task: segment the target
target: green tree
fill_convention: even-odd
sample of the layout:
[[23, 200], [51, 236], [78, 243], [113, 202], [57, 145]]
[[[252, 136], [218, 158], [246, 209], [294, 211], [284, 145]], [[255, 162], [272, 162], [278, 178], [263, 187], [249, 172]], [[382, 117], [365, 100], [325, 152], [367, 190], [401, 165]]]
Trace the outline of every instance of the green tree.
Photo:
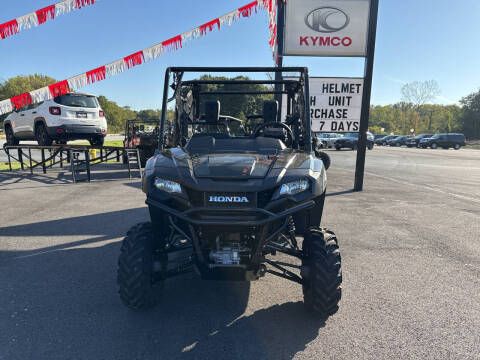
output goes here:
[[410, 126], [418, 132], [421, 125], [421, 119], [419, 111], [422, 106], [434, 100], [441, 92], [438, 83], [434, 80], [430, 80], [421, 82], [417, 81], [405, 84], [401, 89], [403, 102], [411, 105], [411, 111], [407, 112], [411, 121], [409, 121]]
[[[201, 99], [201, 111], [203, 111], [203, 105], [205, 101], [212, 100], [219, 100], [221, 104], [221, 113], [225, 115], [236, 117], [241, 119], [245, 119], [247, 115], [261, 114], [263, 102], [267, 100], [273, 100], [273, 95], [256, 95], [240, 94], [238, 95], [213, 95], [203, 96]], [[263, 91], [270, 90], [266, 86], [257, 84], [248, 85], [240, 84], [229, 84], [219, 85], [212, 84], [204, 86], [206, 91]], [[249, 80], [249, 78], [245, 76], [239, 76], [232, 78], [203, 75], [199, 80]]]
[[160, 121], [161, 115], [161, 110], [157, 109], [156, 110], [150, 109], [146, 109], [148, 110], [141, 110], [137, 113], [137, 117], [140, 119], [145, 121], [152, 120]]
[[463, 106], [463, 112], [461, 118], [462, 128], [467, 138], [472, 139], [480, 139], [480, 90], [463, 98], [460, 102]]
[[119, 106], [118, 104], [114, 102], [109, 100], [104, 96], [99, 96], [98, 99], [101, 106], [105, 113], [106, 118], [110, 133], [116, 133], [123, 132], [125, 127], [125, 122], [128, 120], [134, 119], [138, 116], [136, 112], [127, 108]]
[[[0, 83], [0, 101], [4, 100], [23, 93], [28, 92], [47, 86], [56, 82], [55, 79], [48, 76], [37, 74], [22, 76], [17, 76], [9, 79]], [[0, 122], [9, 115], [8, 114], [0, 115]]]
[[47, 86], [56, 82], [55, 79], [48, 76], [37, 74], [22, 76], [17, 76], [0, 83], [0, 100], [4, 100], [23, 93], [28, 92]]
[[422, 133], [451, 132], [462, 130], [462, 109], [456, 105], [448, 105], [448, 106], [432, 104], [425, 104], [416, 108], [411, 104], [402, 102], [393, 105], [377, 106], [372, 106], [370, 114], [370, 129], [384, 128], [386, 133], [404, 134], [408, 134], [411, 128], [415, 129], [417, 134]]

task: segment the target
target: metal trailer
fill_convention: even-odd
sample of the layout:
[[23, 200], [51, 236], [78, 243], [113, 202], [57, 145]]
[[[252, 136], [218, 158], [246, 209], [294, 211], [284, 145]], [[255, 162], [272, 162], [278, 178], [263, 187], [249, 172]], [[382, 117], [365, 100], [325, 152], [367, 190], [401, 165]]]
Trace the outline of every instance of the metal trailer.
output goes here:
[[[128, 159], [127, 164], [129, 178], [132, 178], [132, 171], [138, 171], [141, 178], [142, 172], [139, 153], [137, 149], [109, 146], [100, 147], [79, 145], [54, 145], [50, 146], [28, 145], [18, 145], [16, 146], [4, 145], [3, 149], [7, 156], [9, 167], [9, 171], [13, 171], [12, 162], [15, 161], [20, 164], [20, 169], [24, 171], [28, 169], [33, 176], [34, 169], [41, 168], [43, 173], [46, 174], [48, 169], [52, 169], [55, 165], [62, 169], [68, 166], [72, 174], [72, 179], [74, 183], [80, 180], [79, 176], [81, 172], [86, 172], [86, 179], [89, 183], [92, 179], [91, 170], [94, 166], [111, 161], [115, 161], [121, 163], [124, 157]], [[93, 149], [99, 156], [90, 157]]]

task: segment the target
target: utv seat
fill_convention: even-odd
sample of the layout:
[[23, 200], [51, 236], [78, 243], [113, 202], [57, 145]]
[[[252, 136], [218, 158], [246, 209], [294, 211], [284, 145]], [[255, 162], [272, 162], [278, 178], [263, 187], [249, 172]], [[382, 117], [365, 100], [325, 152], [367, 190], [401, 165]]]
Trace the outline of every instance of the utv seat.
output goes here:
[[286, 148], [282, 141], [277, 139], [264, 137], [252, 138], [222, 138], [211, 136], [197, 135], [193, 135], [189, 140], [184, 149], [191, 154], [211, 154], [215, 153], [250, 152], [255, 152], [267, 154], [275, 154], [285, 149]]
[[263, 104], [263, 113], [262, 111], [263, 117], [263, 121], [264, 123], [275, 122], [277, 121], [279, 106], [278, 102], [276, 101], [265, 101]]
[[219, 122], [221, 106], [220, 101], [206, 101], [205, 104], [205, 114], [203, 118], [207, 123], [217, 124]]
[[[278, 101], [265, 101], [263, 104], [263, 124], [277, 122], [279, 107]], [[270, 128], [268, 127], [263, 130], [263, 136], [267, 138], [272, 138], [281, 140], [285, 140], [285, 134], [283, 128], [273, 127]]]

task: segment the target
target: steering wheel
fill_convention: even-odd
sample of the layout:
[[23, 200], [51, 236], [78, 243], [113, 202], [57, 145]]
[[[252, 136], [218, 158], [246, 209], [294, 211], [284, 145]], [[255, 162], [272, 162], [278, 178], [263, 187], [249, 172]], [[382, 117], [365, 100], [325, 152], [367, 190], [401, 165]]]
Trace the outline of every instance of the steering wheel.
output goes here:
[[255, 129], [253, 135], [255, 138], [259, 136], [261, 131], [264, 131], [266, 127], [275, 128], [281, 128], [286, 131], [286, 135], [285, 144], [288, 147], [292, 146], [294, 142], [294, 134], [290, 127], [287, 125], [283, 123], [277, 122], [268, 122], [258, 125]]

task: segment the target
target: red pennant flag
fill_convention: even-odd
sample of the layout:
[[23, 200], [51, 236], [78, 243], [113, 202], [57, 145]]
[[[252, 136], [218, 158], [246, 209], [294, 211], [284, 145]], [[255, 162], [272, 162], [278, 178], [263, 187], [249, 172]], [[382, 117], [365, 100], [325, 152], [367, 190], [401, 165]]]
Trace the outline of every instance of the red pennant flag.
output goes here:
[[273, 9], [273, 0], [268, 0], [268, 10], [270, 13]]
[[124, 61], [128, 69], [129, 69], [135, 66], [140, 65], [142, 64], [144, 59], [142, 50], [132, 54], [125, 57], [124, 56]]
[[2, 24], [0, 24], [0, 39], [4, 39], [15, 34], [19, 32], [18, 23], [16, 19], [15, 19]]
[[239, 8], [238, 10], [239, 12], [242, 17], [247, 17], [251, 16], [253, 11], [257, 9], [258, 3], [257, 1], [253, 1], [253, 2], [244, 6]]
[[182, 37], [183, 36], [179, 35], [178, 36], [171, 38], [163, 42], [162, 41], [162, 46], [166, 48], [173, 47], [175, 50], [182, 47]]
[[53, 97], [55, 97], [70, 93], [70, 90], [67, 79], [59, 82], [49, 85], [49, 89], [52, 96]]
[[87, 78], [87, 82], [90, 84], [95, 82], [105, 80], [106, 76], [106, 68], [107, 67], [103, 66], [87, 72], [86, 74]]
[[31, 93], [23, 93], [23, 94], [16, 96], [12, 97], [11, 100], [12, 106], [17, 110], [19, 110], [26, 106], [31, 104], [32, 102], [32, 98], [30, 94]]
[[95, 2], [95, 0], [75, 0], [75, 8], [79, 9], [85, 6], [93, 5]]
[[55, 5], [51, 5], [36, 11], [36, 13], [39, 25], [44, 23], [48, 20], [54, 19], [55, 17]]
[[207, 31], [213, 31], [216, 25], [219, 30], [220, 28], [220, 21], [218, 18], [204, 24], [200, 26], [200, 33], [203, 35], [207, 33]]

